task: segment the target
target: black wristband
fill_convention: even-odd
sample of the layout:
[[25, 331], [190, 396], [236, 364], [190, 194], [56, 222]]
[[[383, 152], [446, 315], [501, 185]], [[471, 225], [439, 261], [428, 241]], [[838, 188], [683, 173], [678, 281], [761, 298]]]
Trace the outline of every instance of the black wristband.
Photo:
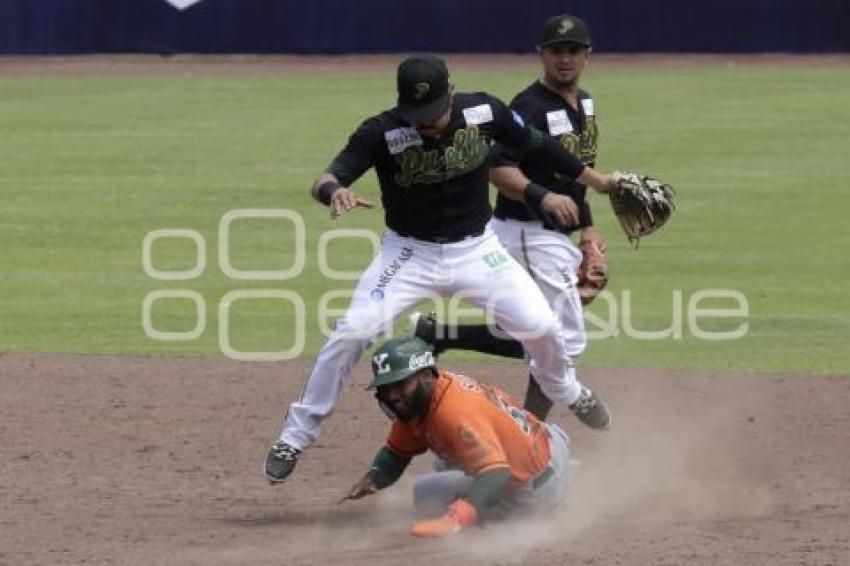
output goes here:
[[337, 181], [329, 180], [318, 186], [316, 193], [318, 200], [326, 206], [330, 205], [333, 194], [342, 187]]
[[527, 204], [537, 211], [539, 209], [543, 199], [550, 191], [544, 187], [530, 181], [523, 191], [523, 198], [526, 204]]

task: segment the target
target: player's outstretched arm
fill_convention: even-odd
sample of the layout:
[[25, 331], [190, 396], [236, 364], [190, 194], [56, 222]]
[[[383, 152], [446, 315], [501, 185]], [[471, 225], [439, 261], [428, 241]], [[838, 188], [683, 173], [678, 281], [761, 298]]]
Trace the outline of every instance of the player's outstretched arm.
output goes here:
[[584, 164], [577, 158], [564, 149], [560, 144], [553, 139], [529, 127], [531, 135], [530, 151], [536, 153], [543, 158], [549, 161], [560, 174], [573, 179], [580, 184], [592, 187], [600, 193], [607, 194], [615, 188], [615, 184], [611, 176], [600, 172]]
[[575, 202], [571, 197], [552, 192], [545, 188], [530, 181], [517, 166], [499, 166], [491, 168], [489, 174], [490, 180], [499, 190], [503, 194], [510, 199], [525, 202], [534, 213], [553, 225], [566, 227], [578, 225], [579, 221], [579, 211]]
[[[592, 187], [601, 193], [608, 193], [616, 187], [611, 177], [583, 164], [578, 158], [571, 154], [554, 139], [533, 127], [525, 125], [521, 119], [517, 120], [517, 115], [513, 114], [514, 118], [503, 118], [500, 123], [502, 127], [497, 133], [496, 140], [502, 144], [517, 157], [521, 159], [528, 155], [533, 155], [549, 163], [555, 171], [567, 178], [572, 179], [582, 184]], [[510, 116], [506, 107], [497, 99], [493, 99], [493, 105], [506, 113], [501, 116]]]
[[360, 196], [354, 191], [341, 185], [336, 177], [330, 173], [324, 172], [315, 180], [311, 189], [311, 196], [319, 202], [329, 207], [329, 212], [331, 219], [335, 219], [339, 217], [343, 211], [351, 210], [356, 207], [373, 208], [374, 204]]
[[357, 500], [372, 494], [393, 484], [401, 477], [410, 462], [410, 459], [397, 454], [385, 446], [376, 454], [371, 467], [361, 479], [349, 490], [348, 494], [341, 499], [340, 503], [349, 500]]
[[370, 469], [360, 480], [351, 487], [346, 495], [341, 498], [339, 502], [340, 504], [349, 500], [357, 500], [375, 493], [379, 490], [377, 481], [375, 471]]
[[609, 194], [614, 188], [614, 183], [611, 176], [600, 172], [588, 166], [586, 166], [580, 175], [576, 179], [577, 182], [592, 187], [599, 192], [603, 194]]

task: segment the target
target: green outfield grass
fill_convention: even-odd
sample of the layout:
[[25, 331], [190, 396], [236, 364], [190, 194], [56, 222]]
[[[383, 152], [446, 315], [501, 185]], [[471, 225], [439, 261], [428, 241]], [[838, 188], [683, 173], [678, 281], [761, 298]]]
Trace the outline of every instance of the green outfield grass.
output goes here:
[[[0, 233], [3, 245], [0, 273], [0, 351], [70, 352], [218, 356], [218, 304], [227, 292], [244, 289], [287, 289], [304, 298], [308, 325], [306, 354], [314, 353], [322, 342], [314, 314], [321, 293], [354, 285], [329, 281], [318, 272], [318, 239], [328, 227], [382, 229], [381, 211], [358, 211], [333, 224], [306, 193], [312, 177], [325, 166], [360, 120], [393, 102], [393, 68], [384, 73], [343, 76], [102, 77], [0, 78]], [[601, 127], [600, 168], [636, 168], [668, 179], [679, 191], [682, 206], [667, 229], [632, 250], [616, 226], [606, 202], [596, 196], [593, 201], [600, 231], [609, 237], [613, 296], [631, 291], [634, 327], [654, 331], [670, 325], [674, 290], [681, 290], [685, 304], [700, 289], [733, 289], [746, 295], [750, 317], [708, 321], [702, 329], [718, 332], [749, 323], [747, 336], [730, 342], [696, 339], [685, 321], [682, 339], [650, 341], [621, 337], [594, 341], [582, 363], [602, 367], [667, 367], [848, 374], [846, 340], [850, 332], [850, 248], [846, 217], [850, 201], [845, 183], [850, 177], [850, 73], [834, 68], [714, 68], [655, 70], [589, 70], [585, 83], [594, 94]], [[287, 208], [301, 213], [306, 224], [306, 265], [303, 274], [287, 282], [230, 280], [218, 263], [218, 224], [226, 211], [248, 208]], [[160, 289], [198, 291], [207, 306], [207, 325], [200, 338], [182, 343], [152, 340], [142, 331], [142, 301], [149, 292]], [[196, 229], [206, 241], [206, 270], [188, 281], [156, 281], [142, 271], [142, 241], [152, 229]], [[283, 350], [292, 345], [293, 309], [277, 299], [234, 302], [230, 323], [231, 344], [238, 350]], [[230, 239], [232, 266], [241, 269], [282, 269], [294, 260], [292, 226], [283, 220], [234, 221]], [[461, 90], [487, 90], [506, 99], [530, 81], [536, 69], [526, 72], [459, 72], [453, 77]], [[153, 324], [158, 330], [187, 331], [195, 325], [194, 304], [185, 299], [163, 299], [152, 308]], [[161, 270], [190, 269], [195, 263], [194, 243], [187, 238], [154, 243], [154, 266]], [[369, 260], [366, 241], [338, 241], [330, 247], [335, 269], [363, 269]], [[357, 185], [364, 194], [378, 198], [372, 174]], [[719, 301], [702, 307], [733, 305]], [[592, 312], [605, 314], [602, 302]]]

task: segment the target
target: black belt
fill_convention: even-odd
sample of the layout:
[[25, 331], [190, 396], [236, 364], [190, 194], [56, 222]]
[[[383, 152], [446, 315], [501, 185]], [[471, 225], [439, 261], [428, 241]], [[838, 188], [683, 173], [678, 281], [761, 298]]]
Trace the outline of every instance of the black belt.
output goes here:
[[537, 489], [541, 486], [554, 475], [554, 470], [549, 466], [548, 466], [533, 479], [531, 483], [532, 489]]
[[439, 244], [450, 244], [477, 237], [483, 235], [486, 227], [482, 227], [481, 229], [472, 233], [455, 236], [439, 236], [433, 235], [425, 236], [412, 234], [397, 230], [396, 233], [403, 237], [408, 237]]

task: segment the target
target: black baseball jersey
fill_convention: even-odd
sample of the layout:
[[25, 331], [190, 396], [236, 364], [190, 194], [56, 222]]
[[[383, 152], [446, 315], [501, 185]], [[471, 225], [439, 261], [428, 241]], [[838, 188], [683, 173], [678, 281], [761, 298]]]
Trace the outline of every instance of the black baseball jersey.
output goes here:
[[[579, 90], [579, 108], [574, 108], [559, 94], [536, 81], [518, 94], [511, 102], [511, 107], [530, 125], [548, 134], [557, 140], [563, 148], [580, 159], [585, 165], [594, 166], [597, 150], [598, 128], [592, 99], [586, 91]], [[589, 206], [586, 197], [586, 186], [559, 175], [546, 160], [530, 154], [521, 161], [520, 168], [530, 180], [555, 192], [572, 197], [579, 209], [579, 227], [585, 227], [593, 224]], [[510, 199], [498, 193], [495, 217], [522, 220], [538, 220], [539, 218], [526, 207], [524, 203]], [[496, 164], [510, 163], [510, 159], [497, 158]], [[570, 227], [563, 231], [570, 232], [576, 228]]]
[[[442, 131], [439, 138], [423, 137], [392, 108], [364, 121], [351, 136], [347, 144], [327, 168], [327, 172], [335, 175], [343, 186], [349, 186], [371, 167], [375, 167], [379, 182], [387, 227], [401, 234], [429, 241], [447, 242], [482, 233], [492, 214], [489, 198], [488, 172], [491, 159], [491, 147], [495, 142], [520, 152], [536, 145], [547, 146], [544, 137], [523, 125], [522, 120], [502, 102], [486, 93], [455, 93], [448, 126]], [[573, 177], [578, 176], [583, 166], [577, 160], [570, 160], [567, 168]]]

